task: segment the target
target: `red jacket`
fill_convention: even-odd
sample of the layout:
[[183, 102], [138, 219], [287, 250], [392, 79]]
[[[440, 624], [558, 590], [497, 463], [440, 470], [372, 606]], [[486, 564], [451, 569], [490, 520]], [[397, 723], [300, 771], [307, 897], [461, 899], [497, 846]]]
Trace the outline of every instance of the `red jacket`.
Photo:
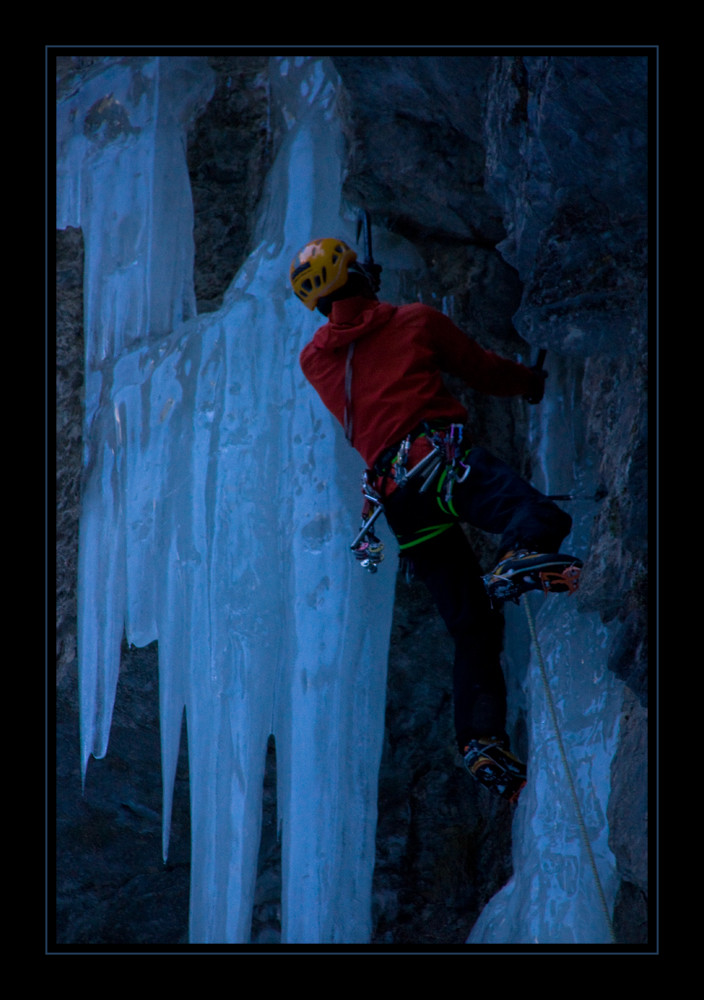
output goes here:
[[472, 389], [498, 396], [525, 395], [535, 388], [535, 377], [528, 367], [483, 349], [441, 312], [419, 303], [398, 307], [357, 297], [333, 303], [330, 321], [317, 330], [311, 342], [301, 351], [300, 364], [304, 373], [326, 406], [344, 427], [345, 413], [345, 375], [349, 344], [354, 341], [351, 388], [352, 441], [369, 468], [388, 447], [400, 441], [424, 420], [465, 423], [467, 409], [443, 385], [442, 372], [461, 377]]

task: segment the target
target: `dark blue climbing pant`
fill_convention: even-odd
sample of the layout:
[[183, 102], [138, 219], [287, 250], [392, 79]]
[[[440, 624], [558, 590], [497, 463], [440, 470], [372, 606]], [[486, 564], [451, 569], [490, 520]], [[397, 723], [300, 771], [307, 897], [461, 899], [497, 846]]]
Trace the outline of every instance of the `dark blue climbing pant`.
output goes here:
[[478, 446], [467, 455], [470, 471], [465, 481], [454, 485], [449, 506], [436, 484], [421, 494], [419, 480], [411, 480], [405, 487], [397, 489], [385, 500], [385, 516], [401, 547], [401, 555], [412, 561], [415, 576], [427, 586], [456, 646], [453, 675], [455, 726], [458, 745], [461, 750], [469, 739], [486, 736], [506, 738], [506, 687], [500, 663], [503, 616], [491, 606], [481, 578], [482, 570], [459, 522], [467, 523], [484, 531], [501, 535], [500, 553], [521, 548], [542, 552], [557, 552], [571, 529], [571, 517], [517, 475], [508, 465]]

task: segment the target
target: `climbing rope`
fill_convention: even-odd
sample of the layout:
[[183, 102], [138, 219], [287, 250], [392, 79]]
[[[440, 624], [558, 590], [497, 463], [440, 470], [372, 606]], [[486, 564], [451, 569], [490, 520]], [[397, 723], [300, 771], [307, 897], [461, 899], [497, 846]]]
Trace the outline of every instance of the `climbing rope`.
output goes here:
[[585, 824], [561, 735], [557, 714], [549, 685], [547, 672], [538, 640], [533, 615], [526, 595], [523, 600], [530, 634], [537, 657], [547, 702], [568, 784], [573, 801], [580, 829], [596, 884], [597, 890], [604, 913], [612, 942], [617, 943], [611, 917]]

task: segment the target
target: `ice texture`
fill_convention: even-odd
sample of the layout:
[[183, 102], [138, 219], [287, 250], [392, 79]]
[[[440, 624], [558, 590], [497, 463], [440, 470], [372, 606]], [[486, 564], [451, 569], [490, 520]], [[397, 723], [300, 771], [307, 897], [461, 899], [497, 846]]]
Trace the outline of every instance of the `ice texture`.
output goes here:
[[[603, 625], [598, 614], [578, 613], [574, 596], [532, 594], [524, 596], [534, 623], [543, 666], [532, 641], [525, 606], [506, 605], [506, 666], [513, 685], [522, 687], [524, 698], [509, 694], [509, 706], [526, 701], [529, 751], [527, 784], [519, 799], [513, 826], [513, 875], [505, 887], [487, 904], [468, 938], [468, 944], [609, 945], [613, 943], [611, 919], [619, 879], [608, 839], [607, 805], [611, 789], [610, 766], [617, 746], [624, 686], [606, 666], [615, 626]], [[531, 445], [535, 485], [547, 493], [571, 493], [580, 497], [593, 496], [596, 486], [593, 477], [594, 462], [583, 439], [578, 400], [565, 391], [559, 358], [548, 356], [551, 373], [542, 405], [531, 410]], [[583, 557], [587, 553], [595, 502], [582, 499], [564, 503], [573, 518], [573, 529], [561, 550]]]
[[[191, 942], [248, 943], [260, 832], [263, 777], [268, 736], [276, 740], [278, 820], [282, 839], [282, 942], [366, 942], [371, 934], [371, 887], [389, 636], [395, 575], [392, 539], [387, 570], [372, 576], [359, 568], [348, 548], [360, 525], [362, 464], [299, 370], [298, 354], [319, 323], [290, 293], [287, 270], [295, 251], [313, 236], [332, 231], [354, 242], [356, 216], [340, 205], [342, 139], [333, 109], [339, 82], [326, 59], [272, 60], [272, 96], [289, 127], [269, 181], [254, 251], [234, 279], [217, 314], [194, 315], [192, 206], [184, 153], [186, 123], [213, 88], [206, 60], [158, 57], [106, 62], [58, 105], [58, 227], [81, 226], [85, 241], [86, 378], [85, 459], [79, 566], [79, 671], [82, 767], [107, 752], [122, 637], [140, 647], [158, 638], [162, 763], [164, 778], [164, 854], [168, 847], [171, 801], [184, 710], [187, 722], [192, 822]], [[418, 265], [411, 248], [393, 240], [384, 247], [387, 287], [394, 288], [394, 259], [401, 270]]]
[[[300, 372], [297, 356], [318, 323], [290, 294], [287, 277], [292, 254], [311, 237], [335, 232], [355, 243], [355, 213], [341, 204], [342, 139], [336, 114], [338, 79], [326, 58], [273, 58], [270, 65], [272, 116], [280, 115], [288, 129], [268, 182], [253, 252], [231, 283], [220, 311], [197, 317], [193, 288], [192, 205], [185, 158], [185, 126], [212, 93], [213, 79], [204, 58], [148, 56], [101, 61], [58, 105], [57, 226], [80, 226], [84, 233], [86, 371], [83, 487], [79, 561], [79, 672], [82, 768], [107, 752], [123, 634], [138, 647], [158, 639], [163, 785], [163, 850], [168, 850], [172, 792], [184, 712], [187, 720], [192, 832], [191, 943], [249, 942], [267, 738], [274, 733], [277, 756], [277, 807], [282, 840], [282, 942], [365, 943], [371, 932], [371, 888], [388, 646], [395, 573], [394, 544], [382, 526], [389, 560], [374, 577], [358, 568], [348, 549], [359, 525], [361, 463]], [[511, 677], [522, 677], [529, 708], [530, 777], [515, 814], [514, 877], [481, 915], [470, 942], [605, 942], [608, 931], [572, 808], [534, 656], [528, 661], [528, 635], [522, 608], [508, 608], [507, 653]], [[606, 804], [621, 701], [618, 683], [604, 665], [609, 630], [561, 598], [532, 602], [561, 727], [605, 897], [612, 902], [616, 875], [607, 843]], [[563, 492], [585, 462], [567, 431], [579, 423], [553, 368], [545, 404], [534, 411], [535, 460], [545, 488]], [[374, 233], [386, 294], [391, 301], [420, 262], [412, 249], [396, 236]], [[582, 555], [588, 544], [589, 507], [579, 508], [569, 545]]]
[[81, 749], [84, 774], [90, 753], [102, 758], [106, 752], [119, 667], [120, 645], [129, 604], [135, 643], [157, 638], [155, 604], [162, 585], [146, 562], [160, 544], [164, 523], [157, 477], [174, 475], [168, 467], [169, 438], [165, 431], [166, 395], [156, 416], [151, 409], [151, 373], [167, 345], [158, 341], [195, 312], [193, 281], [193, 207], [184, 153], [184, 124], [212, 94], [212, 79], [198, 59], [174, 57], [166, 59], [146, 58], [100, 61], [78, 88], [57, 103], [57, 227], [81, 227], [84, 238], [84, 333], [86, 348], [84, 458], [78, 589]]

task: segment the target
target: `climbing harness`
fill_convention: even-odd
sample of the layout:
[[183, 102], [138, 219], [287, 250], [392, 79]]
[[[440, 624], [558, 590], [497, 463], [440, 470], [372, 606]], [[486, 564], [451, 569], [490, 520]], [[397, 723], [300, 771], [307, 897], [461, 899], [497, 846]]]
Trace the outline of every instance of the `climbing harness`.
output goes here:
[[[417, 431], [407, 435], [390, 461], [391, 475], [397, 486], [402, 487], [411, 479], [423, 472], [425, 473], [419, 492], [427, 492], [440, 471], [445, 470], [442, 480], [445, 485], [443, 493], [446, 505], [451, 503], [452, 489], [455, 482], [464, 482], [469, 474], [471, 466], [465, 461], [466, 455], [462, 448], [464, 429], [462, 424], [452, 424], [445, 428], [433, 429], [426, 425]], [[411, 446], [418, 437], [426, 437], [432, 448], [431, 452], [415, 465], [410, 471], [406, 469]]]
[[419, 491], [424, 492], [434, 478], [442, 462], [439, 445], [434, 442], [431, 451], [414, 465], [410, 471], [406, 469], [412, 441], [412, 436], [408, 435], [401, 445], [392, 465], [392, 474], [397, 486], [401, 488], [406, 486], [408, 482], [420, 476], [423, 481]]
[[[446, 427], [433, 429], [426, 425], [407, 435], [401, 443], [389, 450], [374, 470], [364, 470], [362, 489], [364, 499], [361, 527], [350, 547], [362, 566], [375, 573], [379, 564], [383, 559], [383, 544], [371, 530], [374, 523], [384, 510], [383, 499], [371, 481], [392, 479], [397, 488], [402, 488], [417, 478], [420, 482], [419, 493], [423, 493], [435, 486], [438, 504], [443, 514], [456, 517], [457, 513], [452, 505], [452, 494], [455, 483], [463, 483], [471, 472], [467, 457], [470, 449], [463, 447], [464, 427], [460, 424], [452, 424]], [[400, 544], [401, 551], [427, 541], [451, 527], [451, 520], [439, 524], [425, 526], [412, 540]], [[429, 452], [408, 470], [408, 462], [412, 444], [419, 437], [425, 437], [430, 447]]]
[[617, 943], [610, 913], [597, 867], [570, 768], [561, 734], [556, 710], [550, 689], [547, 672], [537, 634], [534, 620], [527, 596], [524, 600], [524, 606], [530, 634], [538, 662], [547, 704], [556, 738], [559, 752], [576, 813], [578, 823], [596, 885], [597, 891], [612, 942]]
[[[365, 470], [363, 475], [362, 490], [365, 501], [363, 509], [361, 528], [350, 547], [363, 568], [367, 568], [372, 573], [376, 572], [379, 562], [383, 561], [383, 544], [371, 529], [373, 525], [384, 510], [384, 505], [379, 493], [370, 481], [370, 470]], [[407, 473], [404, 464], [402, 482], [405, 483], [419, 476], [432, 464], [433, 468], [427, 474], [428, 478], [434, 475], [435, 460], [439, 450], [436, 446]], [[401, 447], [406, 459], [408, 450], [403, 443]]]

